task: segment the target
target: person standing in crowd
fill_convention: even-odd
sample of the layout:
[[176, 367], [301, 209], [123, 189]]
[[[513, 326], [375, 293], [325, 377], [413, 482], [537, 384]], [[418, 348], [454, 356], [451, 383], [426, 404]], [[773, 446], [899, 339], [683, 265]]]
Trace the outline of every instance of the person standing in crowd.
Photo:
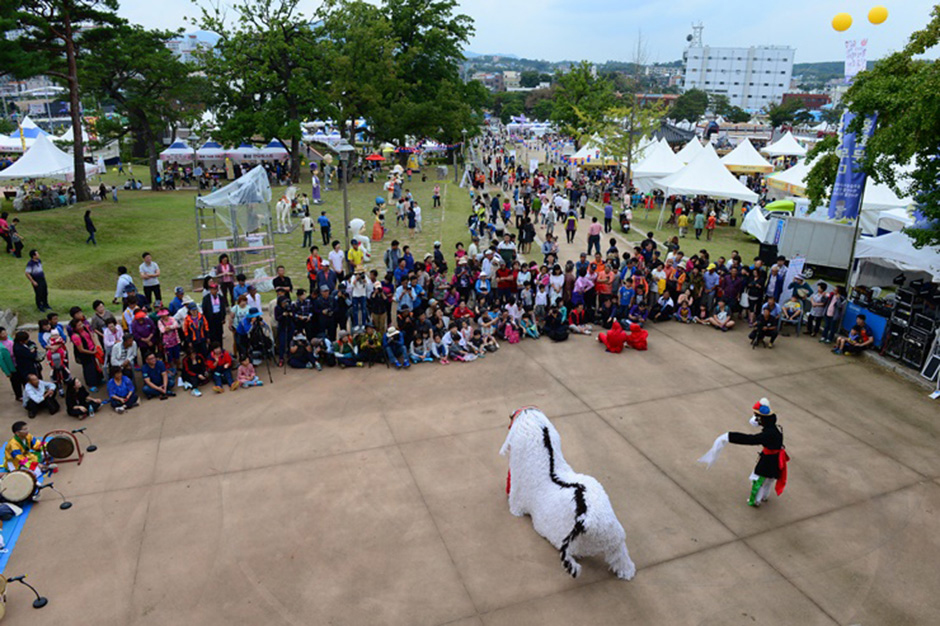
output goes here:
[[144, 295], [149, 302], [162, 302], [162, 297], [159, 276], [160, 278], [160, 269], [158, 264], [154, 262], [149, 251], [142, 254], [143, 263], [139, 267], [139, 272], [143, 281]]
[[326, 215], [326, 211], [322, 211], [317, 221], [320, 227], [321, 236], [323, 245], [328, 245], [331, 237], [331, 223], [329, 219]]
[[34, 291], [36, 307], [41, 313], [51, 309], [48, 302], [48, 288], [41, 259], [38, 250], [32, 248], [29, 252], [30, 259], [27, 263], [25, 273]]
[[92, 220], [91, 214], [91, 210], [86, 210], [84, 216], [84, 220], [85, 228], [89, 235], [86, 240], [86, 244], [90, 243], [96, 246], [96, 228]]
[[302, 248], [306, 249], [312, 246], [313, 220], [310, 216], [309, 211], [306, 211], [301, 221], [303, 236]]
[[216, 273], [216, 279], [219, 284], [222, 295], [226, 300], [227, 305], [233, 306], [235, 302], [234, 290], [235, 278], [235, 268], [231, 263], [228, 255], [223, 253], [219, 257], [219, 262], [215, 269]]
[[217, 343], [221, 344], [223, 340], [224, 325], [227, 317], [227, 308], [225, 300], [220, 294], [219, 285], [213, 280], [209, 280], [209, 292], [204, 296], [202, 306], [202, 312], [208, 326], [208, 339], [209, 343]]

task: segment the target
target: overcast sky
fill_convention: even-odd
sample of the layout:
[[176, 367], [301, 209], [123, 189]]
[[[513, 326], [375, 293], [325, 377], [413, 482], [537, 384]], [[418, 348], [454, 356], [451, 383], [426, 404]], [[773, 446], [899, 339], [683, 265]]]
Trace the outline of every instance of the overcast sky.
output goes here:
[[[460, 0], [461, 10], [475, 19], [476, 34], [467, 49], [480, 53], [502, 53], [554, 61], [588, 59], [595, 62], [632, 59], [638, 31], [642, 31], [650, 62], [664, 62], [679, 59], [692, 23], [700, 20], [704, 26], [704, 43], [715, 46], [788, 45], [797, 49], [796, 62], [843, 60], [845, 39], [868, 39], [869, 61], [903, 47], [910, 33], [927, 23], [934, 0], [913, 0], [865, 2], [857, 0], [796, 0], [756, 2], [745, 0]], [[122, 0], [120, 13], [134, 22], [153, 28], [193, 28], [183, 19], [198, 14], [192, 0]], [[834, 31], [831, 26], [832, 17], [841, 11], [853, 15], [854, 24], [845, 34]], [[891, 13], [886, 23], [876, 27], [867, 22], [868, 9], [883, 4]], [[319, 4], [316, 0], [301, 0], [305, 12], [311, 15]]]

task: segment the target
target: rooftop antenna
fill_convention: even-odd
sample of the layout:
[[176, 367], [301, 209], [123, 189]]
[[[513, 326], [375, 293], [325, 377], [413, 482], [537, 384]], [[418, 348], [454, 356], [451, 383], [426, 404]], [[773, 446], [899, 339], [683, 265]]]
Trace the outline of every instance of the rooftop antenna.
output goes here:
[[700, 22], [696, 23], [693, 23], [692, 28], [693, 33], [686, 37], [690, 47], [703, 47], [702, 38], [702, 32], [704, 28], [703, 24]]

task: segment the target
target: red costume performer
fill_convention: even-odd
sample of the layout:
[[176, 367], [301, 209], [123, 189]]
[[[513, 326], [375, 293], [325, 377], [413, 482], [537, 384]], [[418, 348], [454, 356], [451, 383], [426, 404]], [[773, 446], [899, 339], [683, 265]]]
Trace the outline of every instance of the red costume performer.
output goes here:
[[605, 345], [608, 352], [615, 353], [620, 353], [623, 349], [624, 343], [629, 341], [628, 335], [622, 328], [618, 321], [614, 321], [609, 332], [598, 334], [598, 341]]
[[648, 332], [639, 325], [634, 323], [630, 325], [631, 333], [626, 338], [626, 342], [629, 347], [633, 349], [643, 351], [647, 350], [647, 342]]

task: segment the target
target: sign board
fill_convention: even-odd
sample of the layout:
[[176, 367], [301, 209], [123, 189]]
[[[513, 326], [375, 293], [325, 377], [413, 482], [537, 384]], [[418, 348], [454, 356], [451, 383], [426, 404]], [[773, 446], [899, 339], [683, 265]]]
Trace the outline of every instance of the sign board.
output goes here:
[[856, 75], [860, 72], [866, 70], [866, 54], [867, 38], [860, 41], [850, 40], [845, 41], [846, 53], [844, 69], [845, 75], [845, 83], [850, 84]]
[[855, 132], [850, 132], [849, 127], [856, 115], [847, 110], [843, 115], [839, 133], [840, 141], [837, 153], [840, 159], [836, 179], [832, 190], [828, 214], [830, 219], [856, 218], [859, 212], [867, 176], [861, 169], [861, 164], [864, 160], [867, 143], [874, 132], [877, 116], [873, 115], [865, 118], [860, 136], [857, 137]]
[[800, 274], [802, 274], [805, 266], [805, 257], [794, 257], [789, 262], [787, 272], [787, 277], [788, 281]]

